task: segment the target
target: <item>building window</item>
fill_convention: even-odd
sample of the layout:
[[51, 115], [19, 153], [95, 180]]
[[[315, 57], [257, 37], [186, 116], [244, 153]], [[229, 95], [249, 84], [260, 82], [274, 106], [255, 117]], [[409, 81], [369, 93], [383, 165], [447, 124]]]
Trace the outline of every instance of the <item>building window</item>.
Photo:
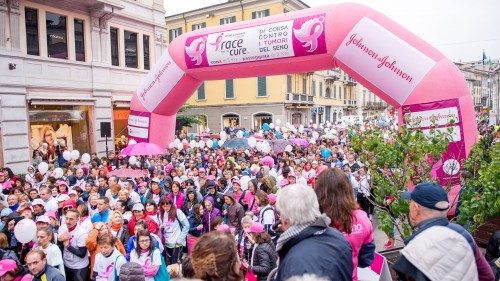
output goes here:
[[76, 61], [85, 61], [85, 55], [84, 34], [84, 21], [82, 20], [74, 19], [74, 27], [75, 43], [75, 47]]
[[315, 98], [316, 94], [316, 80], [312, 80], [312, 96], [314, 96]]
[[290, 11], [288, 9], [284, 8], [283, 12], [285, 13], [289, 13]]
[[334, 84], [333, 89], [333, 98], [336, 99], [337, 97], [337, 88]]
[[342, 99], [342, 88], [343, 87], [339, 86], [339, 99]]
[[265, 10], [256, 11], [252, 12], [252, 19], [254, 19], [266, 17], [270, 16], [270, 11], [269, 9], [265, 9]]
[[112, 65], [115, 66], [119, 66], [119, 52], [118, 29], [116, 28], [111, 27], [110, 30], [110, 37], [111, 57]]
[[259, 97], [263, 97], [267, 96], [267, 80], [265, 76], [263, 77], [258, 77], [257, 79], [258, 85], [258, 89], [257, 96]]
[[39, 49], [39, 45], [38, 22], [38, 11], [35, 9], [25, 8], [25, 23], [26, 31], [27, 53], [29, 55], [35, 55], [40, 56]]
[[307, 78], [303, 78], [302, 85], [303, 86], [302, 89], [303, 87], [302, 92], [303, 94], [307, 94]]
[[205, 86], [204, 81], [200, 86], [197, 91], [197, 96], [198, 100], [204, 100], [206, 99], [205, 92]]
[[143, 35], [143, 50], [144, 68], [145, 70], [149, 70], [150, 68], [150, 57], [149, 52], [150, 54], [150, 37], [147, 35]]
[[292, 124], [296, 125], [301, 124], [302, 124], [302, 114], [300, 113], [293, 113], [292, 116]]
[[127, 67], [134, 68], [138, 68], [137, 44], [137, 33], [130, 32], [125, 30], [124, 34], [125, 58], [125, 66]]
[[230, 79], [225, 81], [225, 98], [228, 99], [233, 99], [234, 97], [234, 80], [232, 79]]
[[67, 43], [66, 16], [64, 16], [48, 12], [46, 12], [46, 22], [47, 40], [47, 44], [48, 56], [54, 58], [64, 59], [68, 59]]
[[193, 24], [192, 27], [192, 31], [203, 28], [207, 27], [206, 26], [206, 22], [201, 22], [203, 23]]
[[287, 75], [287, 93], [291, 93], [292, 91], [292, 75]]
[[236, 16], [232, 16], [230, 17], [221, 18], [220, 20], [220, 25], [228, 24], [236, 22]]
[[174, 39], [182, 34], [182, 29], [180, 26], [179, 28], [171, 29], [169, 31], [169, 43]]
[[319, 85], [319, 94], [321, 98], [323, 95], [323, 82], [320, 82]]
[[[328, 121], [330, 121], [331, 111], [331, 106], [326, 106], [325, 109], [325, 122]], [[328, 87], [327, 89], [329, 89]]]
[[327, 98], [331, 98], [331, 92], [330, 87], [327, 87], [326, 90], [325, 97]]
[[229, 113], [227, 114], [222, 115], [223, 121], [223, 127], [232, 129], [236, 128], [240, 125], [239, 120], [240, 116], [236, 114]]

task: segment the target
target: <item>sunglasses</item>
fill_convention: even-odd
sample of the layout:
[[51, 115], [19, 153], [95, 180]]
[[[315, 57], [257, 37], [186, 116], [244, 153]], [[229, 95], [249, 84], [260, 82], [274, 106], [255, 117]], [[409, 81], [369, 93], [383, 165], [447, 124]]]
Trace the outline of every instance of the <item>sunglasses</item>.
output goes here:
[[64, 207], [63, 209], [64, 211], [74, 208], [72, 206], [66, 206], [68, 207]]

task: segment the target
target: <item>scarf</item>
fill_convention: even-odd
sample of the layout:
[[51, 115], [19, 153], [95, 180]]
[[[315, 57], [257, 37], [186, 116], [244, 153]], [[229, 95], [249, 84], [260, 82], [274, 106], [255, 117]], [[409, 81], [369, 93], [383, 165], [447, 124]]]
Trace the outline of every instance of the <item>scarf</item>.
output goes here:
[[292, 239], [297, 236], [304, 230], [312, 224], [314, 222], [310, 222], [310, 223], [299, 225], [293, 225], [280, 235], [280, 236], [277, 242], [276, 248], [276, 252], [279, 252], [286, 243]]
[[19, 207], [19, 203], [17, 203], [14, 205], [8, 207], [14, 212], [16, 212]]
[[112, 224], [111, 227], [111, 229], [118, 233], [122, 226], [121, 224], [115, 225], [117, 224]]
[[113, 200], [114, 199], [117, 199], [118, 198], [118, 194], [114, 195], [112, 195]]
[[70, 233], [75, 230], [78, 224], [74, 224], [76, 225], [70, 228], [68, 228], [68, 233]]
[[150, 211], [152, 212], [146, 211], [146, 215], [151, 216], [157, 215], [157, 212], [155, 211]]
[[153, 194], [157, 195], [160, 194], [161, 190], [161, 188], [159, 188], [155, 190], [151, 190]]

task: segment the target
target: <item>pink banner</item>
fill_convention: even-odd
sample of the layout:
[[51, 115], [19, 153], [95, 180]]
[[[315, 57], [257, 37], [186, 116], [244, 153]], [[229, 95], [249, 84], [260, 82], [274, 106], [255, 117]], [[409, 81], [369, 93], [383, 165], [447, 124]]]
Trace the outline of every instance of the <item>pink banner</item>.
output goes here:
[[129, 116], [128, 123], [128, 128], [129, 140], [132, 139], [136, 140], [138, 142], [149, 142], [150, 131], [151, 121], [151, 112], [132, 111], [131, 109]]
[[323, 54], [327, 52], [325, 36], [325, 14], [312, 15], [314, 16], [301, 17], [291, 20], [256, 26], [242, 29], [228, 30], [221, 32], [194, 36], [186, 38], [184, 53], [187, 69], [196, 68], [237, 63], [258, 61], [282, 58], [306, 56], [310, 55]]
[[[460, 105], [458, 99], [450, 99], [441, 101], [403, 106], [403, 112], [410, 112], [410, 118], [414, 120], [420, 120], [420, 128], [414, 128], [422, 130], [426, 134], [430, 134], [433, 122], [437, 123], [437, 130], [447, 133], [449, 128], [452, 128], [451, 136], [453, 141], [449, 144], [448, 150], [443, 156], [443, 162], [437, 163], [435, 170], [436, 175], [440, 180], [441, 185], [446, 185], [451, 182], [452, 186], [458, 184], [462, 160], [466, 159], [466, 154], [464, 138], [464, 132], [462, 116]], [[447, 125], [450, 120], [455, 122], [451, 125]]]

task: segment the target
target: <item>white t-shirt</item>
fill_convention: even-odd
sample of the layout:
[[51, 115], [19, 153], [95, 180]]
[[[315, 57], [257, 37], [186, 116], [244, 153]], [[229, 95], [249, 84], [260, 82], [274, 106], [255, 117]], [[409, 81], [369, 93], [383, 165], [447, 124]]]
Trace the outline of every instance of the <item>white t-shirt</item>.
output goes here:
[[177, 210], [177, 218], [173, 221], [169, 221], [168, 214], [169, 213], [165, 212], [162, 225], [163, 225], [163, 233], [162, 233], [165, 240], [165, 244], [169, 245], [170, 246], [175, 246], [181, 233], [181, 228], [179, 222], [180, 221], [188, 220], [187, 219], [184, 213], [178, 209]]
[[57, 212], [58, 210], [58, 204], [56, 200], [56, 199], [51, 196], [51, 197], [46, 203], [45, 201], [44, 209], [45, 211], [52, 212]]
[[262, 223], [264, 225], [271, 225], [275, 223], [275, 216], [274, 211], [270, 205], [268, 205], [261, 209], [261, 214], [260, 212], [259, 217], [260, 223]]
[[[154, 265], [161, 266], [162, 264], [161, 260], [160, 251], [156, 249], [154, 250], [153, 251], [151, 256], [148, 252], [142, 253], [139, 257], [135, 249], [130, 253], [130, 262], [134, 262], [138, 264], [142, 267], [146, 266], [150, 268], [150, 265]], [[154, 281], [154, 277], [152, 276], [145, 276], [145, 281]]]
[[134, 191], [133, 190], [130, 194], [130, 199], [131, 199], [133, 204], [140, 203], [141, 203], [141, 199], [138, 193]]
[[44, 249], [40, 246], [38, 246], [38, 249], [42, 251], [46, 254], [47, 264], [51, 265], [57, 269], [61, 272], [63, 276], [67, 276], [65, 274], [64, 264], [61, 251], [58, 246], [55, 245], [51, 243], [48, 247]]
[[[63, 251], [63, 258], [65, 266], [71, 269], [81, 269], [89, 266], [89, 261], [88, 254], [81, 258], [75, 255], [65, 248]], [[70, 232], [71, 237], [69, 241], [69, 245], [77, 248], [86, 246], [86, 240], [88, 236], [88, 232], [86, 232], [81, 226], [77, 226], [72, 232]], [[69, 232], [66, 224], [60, 226], [59, 231], [60, 236], [63, 234]]]
[[93, 229], [93, 225], [91, 221], [91, 217], [89, 216], [84, 219], [84, 220], [79, 223], [80, 227], [82, 228], [84, 233], [88, 233]]
[[112, 254], [108, 257], [104, 257], [101, 252], [96, 255], [93, 271], [97, 273], [96, 281], [115, 281], [115, 269], [118, 276], [122, 265], [128, 262], [126, 259], [115, 247]]

